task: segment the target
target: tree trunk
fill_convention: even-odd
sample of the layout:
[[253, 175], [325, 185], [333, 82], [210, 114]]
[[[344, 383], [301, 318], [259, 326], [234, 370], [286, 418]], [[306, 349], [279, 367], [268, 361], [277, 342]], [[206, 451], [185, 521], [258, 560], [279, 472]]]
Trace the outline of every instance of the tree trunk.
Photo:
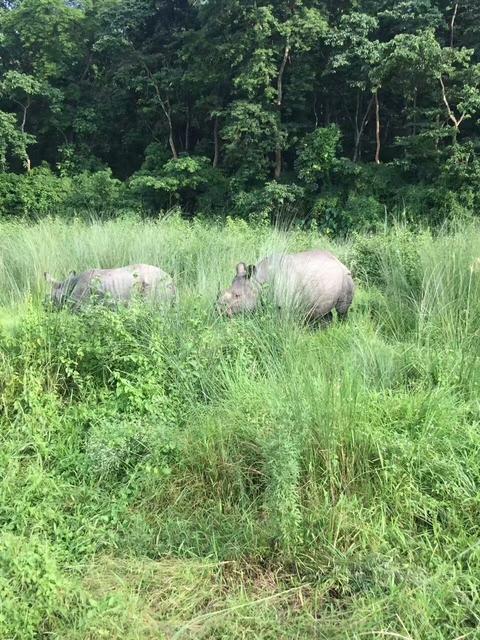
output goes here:
[[173, 128], [171, 116], [171, 107], [168, 98], [165, 101], [161, 98], [159, 90], [156, 84], [155, 85], [156, 92], [162, 109], [167, 120], [169, 129], [169, 146], [170, 146], [173, 158], [176, 160], [178, 159], [178, 155], [174, 139]]
[[277, 144], [277, 146], [275, 150], [275, 169], [274, 176], [277, 181], [280, 178], [282, 169], [282, 150], [280, 144]]
[[175, 144], [173, 133], [173, 129], [171, 117], [171, 109], [168, 99], [166, 103], [168, 108], [166, 109], [162, 101], [162, 107], [167, 118], [169, 129], [169, 143], [172, 153], [173, 158], [176, 160], [178, 159], [178, 155]]
[[191, 106], [187, 105], [187, 117], [185, 131], [185, 151], [187, 152], [189, 151], [190, 141], [190, 107]]
[[168, 97], [164, 100], [162, 99], [159, 87], [154, 77], [145, 61], [141, 59], [142, 64], [146, 72], [152, 83], [159, 102], [163, 112], [167, 120], [169, 129], [169, 146], [170, 146], [173, 158], [176, 160], [178, 159], [178, 154], [176, 148], [174, 139], [172, 122], [171, 115], [171, 108], [170, 103]]
[[324, 108], [324, 120], [325, 126], [329, 126], [331, 121], [331, 108], [330, 101], [327, 95], [326, 102]]
[[378, 91], [378, 87], [374, 93], [375, 108], [376, 128], [376, 142], [375, 163], [380, 165], [381, 138], [380, 140], [380, 117], [379, 110]]
[[457, 139], [459, 130], [457, 126], [454, 126], [452, 130], [452, 146], [455, 146], [457, 143]]
[[358, 118], [359, 108], [360, 96], [360, 92], [358, 89], [356, 98], [355, 121], [354, 144], [354, 152], [352, 160], [355, 164], [358, 159], [360, 139], [359, 131]]
[[[22, 134], [25, 134], [25, 129], [27, 116], [27, 112], [30, 105], [30, 100], [29, 98], [26, 105], [22, 105], [23, 112], [23, 116], [21, 126], [21, 130]], [[27, 172], [27, 173], [31, 171], [31, 161], [27, 151], [25, 149], [25, 165]]]
[[365, 111], [360, 123], [358, 122], [358, 118], [360, 106], [360, 92], [357, 92], [357, 96], [355, 118], [354, 151], [353, 158], [353, 162], [358, 162], [360, 155], [360, 147], [361, 141], [366, 124], [367, 124], [368, 118], [373, 100], [373, 96], [370, 100]]
[[417, 124], [417, 88], [416, 86], [414, 90], [413, 107], [413, 116], [412, 131], [412, 135], [416, 136]]
[[452, 16], [450, 24], [450, 47], [453, 48], [454, 44], [454, 29], [455, 21], [458, 9], [458, 2], [456, 2], [454, 6], [454, 10]]
[[382, 122], [382, 136], [384, 141], [387, 141], [391, 124], [391, 118], [386, 119], [388, 120]]
[[218, 116], [215, 116], [214, 123], [213, 138], [214, 136], [214, 156], [212, 165], [215, 169], [218, 165], [219, 161], [219, 146], [218, 123]]
[[313, 108], [315, 119], [315, 128], [319, 127], [318, 126], [318, 122], [317, 103], [317, 95], [315, 91], [314, 93]]
[[[277, 104], [279, 127], [279, 131], [281, 127], [281, 112], [283, 100], [283, 77], [290, 50], [289, 38], [287, 37], [284, 53], [277, 80]], [[275, 151], [275, 167], [274, 176], [277, 181], [280, 178], [282, 170], [282, 149], [280, 139], [277, 143]]]

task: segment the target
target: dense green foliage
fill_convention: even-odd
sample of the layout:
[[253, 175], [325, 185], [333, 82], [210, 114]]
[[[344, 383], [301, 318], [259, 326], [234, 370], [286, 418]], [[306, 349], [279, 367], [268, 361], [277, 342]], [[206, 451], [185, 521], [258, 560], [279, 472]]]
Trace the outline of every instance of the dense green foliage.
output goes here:
[[[227, 638], [358, 640], [366, 637], [440, 640], [476, 637], [480, 620], [480, 402], [480, 230], [475, 225], [434, 236], [399, 228], [333, 245], [313, 231], [280, 232], [231, 220], [223, 227], [173, 218], [154, 223], [125, 219], [103, 223], [44, 221], [31, 226], [1, 222], [0, 226], [0, 638], [92, 639]], [[274, 249], [330, 246], [352, 268], [360, 287], [349, 322], [316, 333], [266, 309], [254, 316], [228, 321], [217, 316], [212, 307], [218, 288], [228, 285], [238, 259], [252, 261]], [[79, 314], [44, 310], [42, 273], [46, 268], [59, 277], [73, 268], [138, 262], [158, 263], [173, 274], [179, 286], [179, 304], [166, 313], [142, 304], [118, 311], [92, 307]]]
[[20, 173], [46, 163], [58, 178], [29, 179], [0, 173], [0, 214], [41, 216], [44, 211], [77, 211], [82, 204], [69, 178], [84, 173], [83, 186], [95, 193], [95, 185], [88, 184], [88, 173], [102, 171], [99, 181], [107, 181], [108, 171], [126, 184], [109, 184], [117, 199], [106, 203], [107, 213], [119, 206], [156, 212], [178, 203], [189, 215], [199, 210], [220, 215], [226, 211], [245, 217], [296, 218], [335, 232], [382, 225], [386, 212], [415, 212], [415, 217], [434, 223], [453, 213], [478, 213], [480, 84], [480, 6], [477, 0], [101, 0], [5, 0], [0, 3], [0, 170]]
[[[358, 640], [369, 636], [407, 640], [475, 638], [480, 626], [480, 329], [480, 187], [480, 3], [475, 0], [0, 0], [0, 638], [8, 640], [228, 638]], [[350, 321], [316, 332], [266, 306], [257, 314], [228, 321], [214, 312], [215, 295], [230, 282], [237, 261], [252, 262], [274, 250], [331, 247], [352, 269], [359, 287]], [[180, 291], [178, 303], [169, 311], [140, 303], [114, 311], [93, 306], [74, 314], [44, 306], [46, 269], [59, 278], [70, 271], [136, 262], [156, 263], [173, 275]]]

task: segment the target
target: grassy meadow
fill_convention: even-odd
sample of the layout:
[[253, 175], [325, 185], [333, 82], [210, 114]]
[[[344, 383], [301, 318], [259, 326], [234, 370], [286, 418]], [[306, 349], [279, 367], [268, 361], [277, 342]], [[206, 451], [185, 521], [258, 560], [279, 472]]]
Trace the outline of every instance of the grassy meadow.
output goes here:
[[[370, 638], [421, 640], [480, 638], [480, 227], [473, 225], [432, 234], [395, 227], [377, 236], [355, 236], [339, 243], [306, 231], [284, 231], [232, 221], [220, 226], [173, 217], [149, 222], [133, 219], [88, 223], [47, 220], [34, 224], [0, 222], [0, 639], [56, 639], [298, 639], [355, 640]], [[316, 332], [270, 310], [229, 321], [216, 315], [213, 304], [219, 290], [230, 284], [237, 261], [253, 262], [273, 250], [312, 248], [330, 248], [351, 268], [359, 287], [348, 322]], [[179, 302], [167, 312], [142, 304], [115, 311], [92, 307], [79, 314], [45, 309], [43, 271], [62, 278], [72, 269], [114, 266], [137, 262], [157, 264], [173, 275], [179, 288]]]

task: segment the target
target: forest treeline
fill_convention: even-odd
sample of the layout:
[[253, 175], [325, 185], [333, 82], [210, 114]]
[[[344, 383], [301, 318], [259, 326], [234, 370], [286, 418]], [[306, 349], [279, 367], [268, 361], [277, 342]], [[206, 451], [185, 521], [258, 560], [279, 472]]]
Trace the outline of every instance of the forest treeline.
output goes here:
[[336, 232], [379, 225], [390, 212], [405, 212], [407, 216], [434, 224], [452, 214], [475, 214], [480, 205], [480, 2], [474, 0], [69, 0], [2, 0], [0, 10], [0, 215], [49, 213], [56, 208], [135, 207], [156, 211], [179, 204], [186, 213], [235, 214], [248, 218], [296, 217]]

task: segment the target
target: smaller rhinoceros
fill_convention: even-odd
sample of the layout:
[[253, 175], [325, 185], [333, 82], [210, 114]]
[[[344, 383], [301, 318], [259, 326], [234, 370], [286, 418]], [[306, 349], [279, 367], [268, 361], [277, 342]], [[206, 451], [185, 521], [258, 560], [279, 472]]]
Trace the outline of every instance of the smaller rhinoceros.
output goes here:
[[85, 303], [93, 299], [105, 302], [110, 301], [114, 303], [127, 302], [136, 294], [142, 297], [160, 301], [172, 302], [176, 294], [176, 290], [171, 276], [158, 267], [144, 264], [138, 264], [110, 269], [94, 269], [78, 274], [73, 272], [63, 281], [56, 281], [47, 273], [43, 274], [52, 287], [50, 301], [55, 307], [60, 307], [68, 303], [75, 309], [79, 309]]
[[334, 255], [327, 251], [312, 250], [294, 254], [273, 255], [265, 258], [255, 266], [251, 265], [247, 267], [244, 262], [237, 264], [235, 277], [230, 288], [220, 295], [217, 302], [219, 309], [231, 317], [237, 313], [253, 311], [257, 306], [265, 284], [269, 284], [275, 304], [280, 308], [291, 309], [301, 313], [306, 320], [315, 322], [321, 320], [328, 323], [332, 318], [332, 310], [335, 309], [339, 318], [345, 319], [353, 299], [355, 287], [350, 271]]

